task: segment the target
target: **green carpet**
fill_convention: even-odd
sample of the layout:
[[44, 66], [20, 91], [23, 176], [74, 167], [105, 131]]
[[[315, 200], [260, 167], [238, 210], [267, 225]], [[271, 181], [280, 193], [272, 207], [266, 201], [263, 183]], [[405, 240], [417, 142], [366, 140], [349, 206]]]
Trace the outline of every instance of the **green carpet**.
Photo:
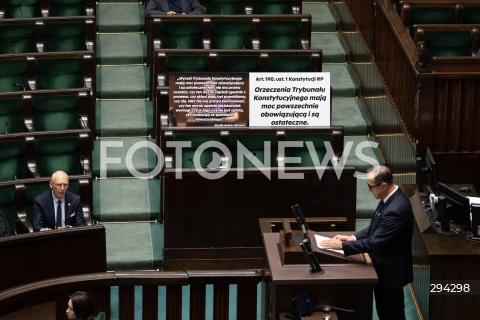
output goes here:
[[126, 34], [101, 34], [97, 36], [97, 64], [108, 65], [131, 64], [142, 64], [147, 62], [147, 36], [139, 33], [128, 33]]
[[354, 167], [360, 172], [365, 173], [373, 164], [368, 162], [375, 162], [380, 164], [384, 164], [377, 150], [367, 147], [358, 150], [358, 152], [361, 152], [360, 157], [363, 157], [364, 159], [359, 158], [357, 152], [356, 154], [356, 149], [359, 144], [363, 142], [373, 142], [372, 139], [364, 136], [345, 136], [344, 139], [345, 144], [353, 142], [352, 146], [348, 155], [346, 152], [348, 151], [344, 148], [343, 158], [347, 157], [345, 166], [349, 166]]
[[338, 28], [338, 23], [332, 12], [330, 5], [325, 2], [323, 3], [307, 3], [303, 2], [302, 7], [302, 14], [312, 14], [312, 32], [336, 32]]
[[[94, 143], [94, 149], [92, 153], [92, 175], [95, 177], [100, 177], [100, 161], [106, 163], [107, 159], [116, 158], [121, 162], [119, 163], [108, 163], [106, 166], [108, 177], [132, 177], [133, 175], [130, 171], [135, 172], [134, 169], [142, 173], [148, 173], [152, 171], [157, 164], [156, 152], [150, 148], [141, 147], [135, 151], [131, 158], [133, 168], [127, 168], [126, 157], [128, 150], [135, 144], [135, 146], [144, 145], [147, 141], [156, 145], [155, 139], [135, 138], [123, 138], [121, 139], [112, 139], [96, 140]], [[101, 159], [101, 149], [103, 143], [106, 153], [106, 159]], [[114, 143], [123, 143], [122, 147], [113, 146]], [[142, 144], [136, 145], [139, 141]]]
[[162, 268], [163, 254], [163, 224], [155, 223], [105, 223], [104, 226], [106, 230], [107, 264], [107, 270], [153, 270]]
[[103, 137], [134, 136], [146, 136], [151, 134], [153, 129], [153, 109], [152, 102], [140, 100], [109, 100], [105, 101], [100, 101], [96, 102], [96, 134]]
[[97, 5], [96, 16], [97, 27], [99, 31], [103, 33], [124, 32], [135, 32], [142, 31], [144, 27], [144, 5], [136, 3], [112, 3], [110, 4], [103, 4]]
[[359, 96], [359, 87], [353, 77], [349, 66], [343, 63], [344, 64], [323, 64], [322, 68], [323, 72], [331, 72], [330, 80], [333, 91], [333, 97], [346, 97], [353, 98]]
[[345, 135], [362, 135], [364, 136], [370, 133], [371, 128], [371, 124], [368, 119], [366, 115], [360, 100], [356, 99], [348, 98], [332, 98], [332, 117], [331, 126], [343, 126], [345, 130]]
[[149, 67], [141, 66], [117, 66], [113, 67], [101, 67], [97, 68], [97, 81], [96, 83], [97, 97], [105, 99], [119, 99], [121, 98], [125, 99], [146, 98], [149, 90]]
[[106, 180], [99, 180], [93, 181], [93, 203], [94, 219], [103, 222], [152, 221], [159, 220], [160, 206], [160, 181], [156, 179], [108, 179]]
[[311, 49], [322, 49], [322, 63], [341, 63], [347, 61], [347, 52], [340, 37], [337, 33], [312, 33], [311, 38]]

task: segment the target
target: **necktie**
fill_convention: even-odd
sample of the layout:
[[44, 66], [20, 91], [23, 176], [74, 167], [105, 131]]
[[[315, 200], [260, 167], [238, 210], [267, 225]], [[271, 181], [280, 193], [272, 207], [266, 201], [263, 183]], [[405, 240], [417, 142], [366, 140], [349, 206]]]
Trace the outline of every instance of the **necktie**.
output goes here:
[[58, 228], [62, 227], [62, 216], [63, 214], [61, 205], [61, 201], [60, 199], [57, 203], [56, 223], [56, 228]]

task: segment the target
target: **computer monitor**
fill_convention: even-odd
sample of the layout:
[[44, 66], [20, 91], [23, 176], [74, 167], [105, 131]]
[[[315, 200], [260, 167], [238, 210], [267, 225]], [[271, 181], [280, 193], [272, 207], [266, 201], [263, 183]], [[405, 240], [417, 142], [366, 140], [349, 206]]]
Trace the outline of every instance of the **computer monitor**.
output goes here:
[[436, 166], [435, 161], [432, 154], [430, 150], [431, 149], [427, 147], [427, 151], [425, 159], [426, 165], [425, 169], [423, 167], [423, 172], [427, 175], [429, 183], [429, 185], [433, 193], [437, 195], [437, 179]]
[[449, 225], [450, 221], [461, 224], [465, 230], [471, 230], [470, 209], [469, 199], [455, 190], [442, 183], [439, 182], [437, 191], [439, 200], [437, 207], [438, 216], [437, 220], [441, 221], [442, 227], [436, 231], [446, 235], [456, 234], [451, 231]]

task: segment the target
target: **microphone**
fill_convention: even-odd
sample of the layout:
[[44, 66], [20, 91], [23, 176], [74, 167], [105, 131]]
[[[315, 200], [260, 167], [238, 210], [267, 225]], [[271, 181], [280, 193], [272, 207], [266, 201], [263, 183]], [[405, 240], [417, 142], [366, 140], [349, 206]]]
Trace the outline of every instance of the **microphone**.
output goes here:
[[175, 49], [180, 49], [179, 46], [179, 44], [174, 44], [173, 47], [174, 45]]
[[249, 169], [253, 168], [252, 167], [252, 161], [253, 157], [257, 156], [256, 155], [256, 152], [253, 152], [252, 157], [250, 159], [250, 164]]
[[16, 43], [12, 38], [11, 40], [12, 44], [14, 45], [14, 49], [16, 54], [18, 53], [18, 49], [16, 45]]
[[82, 129], [87, 129], [86, 123], [84, 121], [81, 116], [82, 115], [78, 115], [78, 117], [82, 124]]
[[216, 2], [214, 2], [214, 5], [219, 8], [220, 8], [222, 16], [224, 14], [222, 6], [221, 6]]
[[5, 125], [5, 134], [8, 134], [7, 130], [8, 122], [5, 122], [4, 127]]
[[310, 264], [311, 268], [309, 271], [312, 274], [318, 273], [322, 274], [326, 272], [321, 268], [321, 267], [316, 256], [315, 255], [307, 239], [304, 239], [300, 245]]
[[19, 2], [18, 6], [20, 10], [22, 18], [24, 18], [22, 8], [22, 6]]
[[351, 309], [345, 309], [334, 307], [327, 305], [323, 305], [325, 306], [317, 306], [323, 308], [325, 315], [329, 315], [330, 312], [332, 308], [333, 309], [344, 311], [351, 313], [355, 313], [355, 310]]
[[243, 40], [243, 44], [242, 49], [245, 49], [245, 44], [247, 36], [247, 35], [245, 32]]
[[18, 172], [15, 172], [14, 175], [14, 179], [17, 180], [19, 179], [17, 178]]
[[187, 159], [190, 161], [192, 165], [191, 169], [193, 169], [194, 165], [192, 159], [192, 158]]
[[337, 160], [337, 165], [340, 165], [341, 158], [343, 153], [341, 151], [338, 155]]
[[81, 156], [80, 159], [83, 170], [85, 168], [84, 163], [84, 156]]
[[12, 86], [22, 86], [24, 92], [25, 91], [26, 91], [24, 84], [20, 83], [13, 83]]
[[308, 236], [307, 230], [309, 230], [309, 228], [302, 211], [299, 205], [297, 204], [291, 207], [291, 208], [297, 221], [297, 223], [303, 232], [304, 238], [309, 244], [310, 246], [310, 240]]

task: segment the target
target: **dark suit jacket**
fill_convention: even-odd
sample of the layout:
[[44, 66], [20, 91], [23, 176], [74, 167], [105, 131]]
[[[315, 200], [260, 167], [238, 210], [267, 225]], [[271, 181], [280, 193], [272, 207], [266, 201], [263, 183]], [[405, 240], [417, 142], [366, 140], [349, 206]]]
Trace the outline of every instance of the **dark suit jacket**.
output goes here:
[[379, 286], [389, 289], [400, 288], [413, 281], [413, 267], [411, 245], [413, 230], [413, 213], [410, 202], [402, 190], [399, 188], [395, 192], [373, 217], [370, 226], [360, 231], [355, 234], [357, 241], [351, 241], [343, 242], [342, 247], [346, 256], [361, 253], [369, 253], [378, 276], [379, 280]]
[[[167, 0], [150, 0], [145, 10], [144, 17], [148, 17], [151, 15], [163, 15], [168, 14], [166, 13], [170, 11]], [[196, 0], [181, 0], [182, 10], [183, 8], [184, 13], [189, 14], [194, 14], [196, 15], [205, 14], [205, 8]]]
[[[34, 231], [39, 231], [43, 228], [47, 228], [55, 229], [55, 211], [53, 201], [52, 191], [50, 190], [35, 197], [34, 201], [33, 212], [34, 217], [33, 226]], [[80, 196], [67, 191], [65, 195], [65, 213], [64, 211], [65, 219], [65, 225], [76, 226], [81, 226], [86, 225], [83, 213]]]

